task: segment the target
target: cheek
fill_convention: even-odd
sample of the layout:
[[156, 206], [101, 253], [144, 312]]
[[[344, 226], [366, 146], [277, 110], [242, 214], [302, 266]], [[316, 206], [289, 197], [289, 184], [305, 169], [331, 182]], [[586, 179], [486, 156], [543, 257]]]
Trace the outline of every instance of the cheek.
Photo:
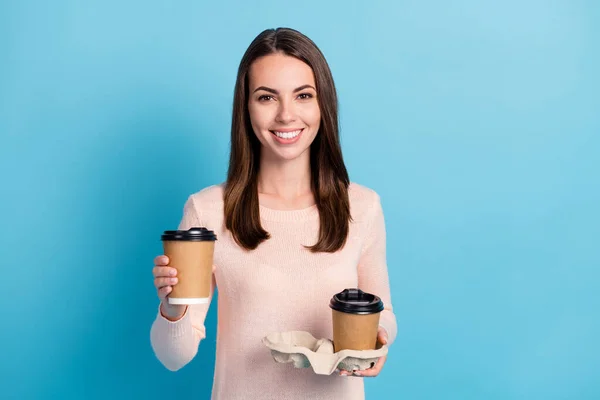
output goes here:
[[270, 119], [268, 109], [250, 106], [248, 109], [251, 123], [256, 133], [260, 135], [262, 130], [267, 129], [269, 125], [269, 121]]
[[321, 119], [321, 115], [319, 107], [315, 104], [314, 106], [306, 109], [304, 113], [304, 117], [303, 118], [306, 123], [311, 125], [311, 126], [315, 127], [319, 124]]

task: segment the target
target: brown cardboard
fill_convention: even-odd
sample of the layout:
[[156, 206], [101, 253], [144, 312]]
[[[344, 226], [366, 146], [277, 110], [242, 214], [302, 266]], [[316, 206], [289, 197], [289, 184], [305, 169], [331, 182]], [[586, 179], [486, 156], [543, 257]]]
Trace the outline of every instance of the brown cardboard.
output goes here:
[[334, 348], [336, 352], [343, 350], [376, 350], [380, 313], [368, 314], [353, 314], [332, 310], [333, 334], [333, 338]]
[[164, 254], [169, 258], [169, 265], [177, 270], [177, 276], [178, 280], [177, 284], [173, 285], [172, 290], [168, 297], [170, 304], [176, 299], [183, 299], [175, 304], [193, 304], [195, 299], [208, 299], [210, 292], [210, 288], [212, 277], [212, 270], [215, 241], [175, 241], [163, 241]]

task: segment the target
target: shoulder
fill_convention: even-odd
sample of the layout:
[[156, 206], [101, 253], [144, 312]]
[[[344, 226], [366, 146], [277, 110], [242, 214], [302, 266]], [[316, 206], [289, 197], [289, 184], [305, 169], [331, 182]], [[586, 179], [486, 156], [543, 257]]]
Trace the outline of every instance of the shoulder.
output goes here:
[[350, 204], [351, 213], [354, 219], [370, 219], [377, 210], [381, 208], [381, 202], [379, 194], [373, 189], [355, 182], [351, 182], [348, 188], [348, 192]]
[[203, 216], [217, 215], [221, 214], [223, 209], [223, 205], [224, 183], [221, 183], [205, 187], [191, 194], [186, 201], [186, 207], [192, 209], [200, 216], [205, 215]]
[[379, 194], [374, 190], [366, 186], [359, 184], [355, 182], [351, 182], [348, 188], [349, 199], [351, 204], [353, 203], [357, 206], [362, 206], [371, 207], [375, 203], [380, 201]]
[[190, 196], [195, 202], [208, 205], [215, 204], [223, 204], [224, 183], [220, 183], [222, 184], [217, 184], [206, 187], [190, 195]]

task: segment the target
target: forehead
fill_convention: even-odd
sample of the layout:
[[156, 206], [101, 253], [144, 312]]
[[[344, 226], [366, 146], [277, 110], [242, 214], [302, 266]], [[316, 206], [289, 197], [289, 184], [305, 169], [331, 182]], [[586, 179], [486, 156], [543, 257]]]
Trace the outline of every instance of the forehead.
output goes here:
[[315, 86], [314, 74], [310, 66], [297, 58], [277, 53], [278, 54], [272, 54], [259, 58], [252, 63], [249, 70], [249, 83], [250, 89], [260, 86], [265, 86], [279, 90], [292, 90], [300, 86], [308, 84]]

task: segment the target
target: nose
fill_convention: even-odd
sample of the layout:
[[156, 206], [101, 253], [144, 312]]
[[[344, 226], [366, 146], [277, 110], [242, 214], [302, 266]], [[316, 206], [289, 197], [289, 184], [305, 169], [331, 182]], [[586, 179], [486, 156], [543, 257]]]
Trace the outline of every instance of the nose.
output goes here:
[[276, 117], [276, 122], [283, 124], [287, 124], [295, 121], [295, 119], [293, 110], [293, 106], [290, 102], [286, 100], [280, 101], [278, 111]]

